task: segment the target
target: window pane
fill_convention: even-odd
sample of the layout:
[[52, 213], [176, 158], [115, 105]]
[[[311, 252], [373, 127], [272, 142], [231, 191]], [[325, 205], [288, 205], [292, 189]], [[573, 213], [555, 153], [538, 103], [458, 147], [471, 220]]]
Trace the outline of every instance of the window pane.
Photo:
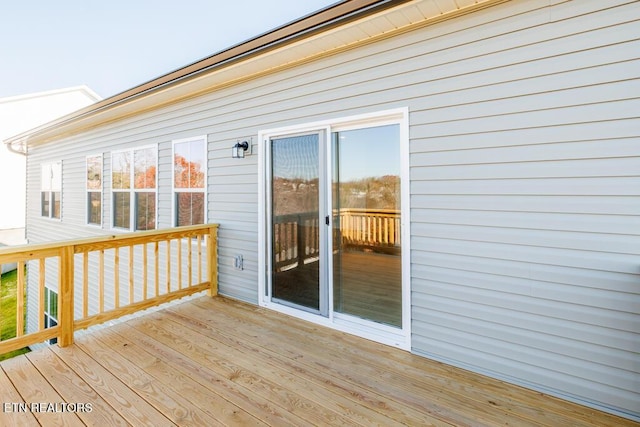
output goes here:
[[155, 216], [156, 192], [135, 192], [136, 216], [136, 230], [150, 230], [155, 229]]
[[320, 176], [320, 137], [318, 133], [271, 139], [272, 167], [271, 193], [272, 197], [272, 296], [287, 303], [307, 307], [313, 310], [321, 310], [320, 273], [320, 264], [318, 257], [321, 227], [318, 220], [320, 207], [319, 188]]
[[50, 215], [50, 192], [48, 191], [45, 191], [41, 192], [41, 215], [45, 217], [49, 217]]
[[114, 227], [130, 229], [130, 194], [127, 192], [117, 192], [113, 194], [113, 223]]
[[176, 193], [176, 226], [182, 226], [200, 224], [204, 224], [204, 193]]
[[102, 171], [102, 156], [95, 156], [87, 158], [87, 189], [92, 190], [97, 190], [101, 189], [102, 183], [101, 179]]
[[175, 144], [174, 149], [174, 188], [204, 188], [205, 176], [205, 140], [196, 140], [187, 142]]
[[50, 291], [50, 307], [49, 314], [51, 318], [56, 319], [58, 318], [58, 296], [56, 292], [52, 291]]
[[60, 219], [61, 217], [61, 193], [59, 192], [51, 192], [51, 204], [53, 212], [52, 213], [51, 217], [54, 218]]
[[151, 148], [134, 151], [134, 185], [136, 189], [153, 189], [156, 185], [156, 160], [155, 149]]
[[131, 157], [129, 152], [122, 152], [120, 153], [114, 153], [112, 157], [112, 189], [130, 189], [130, 170]]
[[398, 124], [361, 129], [350, 130], [333, 134], [333, 207], [334, 211], [333, 230], [334, 244], [333, 263], [334, 311], [397, 327], [402, 327], [402, 303], [400, 186], [400, 132]]
[[189, 153], [189, 142], [179, 143], [174, 145], [174, 188], [189, 188], [189, 169], [188, 165], [190, 156]]
[[101, 225], [101, 200], [102, 192], [89, 192], [87, 197], [88, 203], [87, 209], [88, 215], [87, 222], [90, 224], [94, 224]]
[[189, 164], [189, 188], [204, 188], [205, 163], [204, 158], [205, 154], [204, 149], [204, 141], [201, 140], [191, 142], [191, 158]]
[[62, 184], [61, 167], [61, 163], [51, 164], [51, 190], [56, 191], [61, 191]]
[[50, 191], [51, 189], [51, 166], [50, 164], [46, 164], [41, 166], [41, 191]]

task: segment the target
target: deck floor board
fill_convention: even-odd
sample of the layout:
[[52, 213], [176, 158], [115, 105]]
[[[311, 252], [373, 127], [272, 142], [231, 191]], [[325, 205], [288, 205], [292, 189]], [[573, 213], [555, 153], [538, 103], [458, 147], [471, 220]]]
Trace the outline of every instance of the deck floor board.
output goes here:
[[2, 366], [15, 388], [20, 394], [24, 401], [32, 408], [35, 406], [37, 409], [30, 411], [41, 425], [62, 426], [80, 426], [85, 425], [75, 413], [71, 412], [59, 412], [54, 410], [50, 411], [48, 405], [66, 401], [56, 391], [44, 376], [39, 372], [26, 355], [22, 355], [2, 362]]
[[134, 391], [125, 383], [103, 366], [90, 355], [86, 353], [78, 346], [74, 345], [66, 348], [55, 346], [50, 347], [69, 367], [75, 374], [86, 382], [118, 413], [126, 419], [129, 424], [137, 426], [162, 427], [177, 426]]
[[56, 345], [0, 362], [0, 399], [3, 403], [62, 402], [93, 403], [93, 413], [62, 413], [0, 412], [0, 425], [132, 425], [175, 426], [316, 425], [391, 426], [396, 425], [471, 426], [640, 426], [634, 422], [427, 359], [258, 307], [224, 298], [200, 297], [104, 328], [78, 335], [73, 346], [61, 349]]

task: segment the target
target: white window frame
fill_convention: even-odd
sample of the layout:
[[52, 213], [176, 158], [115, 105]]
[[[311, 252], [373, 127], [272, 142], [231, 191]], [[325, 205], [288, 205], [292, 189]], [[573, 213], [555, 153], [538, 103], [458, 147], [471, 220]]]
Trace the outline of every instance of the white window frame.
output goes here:
[[[90, 226], [98, 227], [102, 228], [104, 220], [104, 213], [103, 209], [104, 203], [103, 195], [104, 183], [104, 158], [103, 154], [92, 155], [86, 156], [85, 163], [85, 195], [86, 193], [85, 206], [86, 210], [85, 214], [86, 224]], [[95, 189], [89, 188], [88, 171], [89, 173], [89, 160], [95, 158], [99, 158], [100, 166], [100, 189]], [[98, 223], [90, 222], [90, 216], [91, 210], [89, 206], [90, 202], [90, 193], [100, 193], [100, 222]]]
[[[152, 192], [155, 193], [155, 208], [154, 212], [155, 218], [155, 227], [152, 229], [158, 229], [158, 165], [159, 161], [158, 154], [158, 147], [156, 143], [150, 145], [140, 146], [128, 149], [111, 151], [111, 170], [110, 174], [111, 184], [111, 198], [110, 202], [111, 210], [111, 228], [116, 230], [143, 231], [136, 228], [136, 210], [135, 197], [136, 193]], [[135, 152], [153, 148], [156, 168], [155, 180], [153, 189], [135, 189]], [[130, 185], [128, 189], [115, 189], [113, 185], [114, 156], [123, 153], [129, 153], [131, 157], [131, 161], [129, 173], [129, 181]], [[117, 193], [129, 193], [129, 228], [115, 226], [115, 222], [116, 218], [114, 196]]]
[[[45, 285], [44, 291], [45, 295], [44, 299], [45, 305], [43, 308], [44, 324], [45, 329], [57, 326], [58, 324], [59, 302], [58, 293], [52, 289]], [[51, 313], [53, 305], [51, 304], [53, 295], [55, 295], [56, 305], [55, 303], [56, 311], [55, 316]], [[48, 343], [52, 345], [57, 343], [57, 337], [49, 340], [48, 339]]]
[[[50, 162], [41, 164], [41, 180], [40, 203], [40, 217], [60, 221], [62, 220], [62, 164], [61, 160], [56, 162]], [[58, 217], [54, 216], [54, 201], [53, 194], [55, 193], [59, 193], [60, 208]], [[43, 194], [48, 192], [48, 215], [43, 215]], [[56, 179], [56, 171], [57, 173], [57, 179]]]
[[[202, 135], [186, 138], [177, 139], [172, 141], [171, 172], [172, 202], [171, 219], [172, 223], [172, 227], [176, 227], [178, 223], [176, 204], [177, 193], [182, 192], [199, 193], [203, 193], [204, 206], [203, 219], [205, 224], [208, 223], [207, 193], [208, 183], [208, 144], [207, 135]], [[202, 140], [204, 149], [202, 154], [204, 161], [204, 186], [202, 189], [198, 188], [177, 188], [175, 185], [175, 145], [192, 142], [197, 142]]]
[[[410, 268], [410, 202], [409, 109], [406, 107], [315, 122], [260, 131], [258, 135], [258, 150], [259, 194], [258, 213], [259, 219], [258, 236], [259, 250], [258, 263], [258, 301], [261, 306], [318, 324], [406, 350], [411, 350], [411, 291]], [[267, 168], [270, 154], [266, 142], [270, 137], [296, 134], [324, 130], [328, 139], [333, 132], [380, 126], [388, 124], [400, 124], [401, 198], [402, 294], [402, 330], [398, 330], [384, 325], [377, 327], [370, 322], [362, 323], [345, 321], [333, 311], [333, 296], [331, 288], [328, 300], [330, 305], [329, 318], [295, 309], [282, 304], [271, 302], [268, 292], [267, 274], [269, 251], [269, 235], [267, 219], [267, 211], [270, 207], [269, 196], [269, 180]], [[325, 185], [331, 189], [331, 173], [325, 173]], [[331, 144], [326, 144], [325, 158], [331, 159]], [[330, 256], [328, 262], [328, 271], [332, 271], [332, 261]], [[331, 200], [326, 212], [332, 212]]]

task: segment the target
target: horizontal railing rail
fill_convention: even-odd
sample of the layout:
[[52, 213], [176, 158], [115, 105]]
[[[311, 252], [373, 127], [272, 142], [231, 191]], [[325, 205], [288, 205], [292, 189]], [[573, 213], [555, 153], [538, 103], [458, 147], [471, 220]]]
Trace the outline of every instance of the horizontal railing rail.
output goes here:
[[273, 227], [273, 233], [275, 245], [274, 255], [276, 268], [281, 268], [295, 262], [300, 266], [307, 260], [318, 256], [319, 250], [318, 231], [319, 219], [318, 212], [306, 212], [306, 213], [282, 215], [275, 217], [275, 221]]
[[[0, 318], [0, 325], [15, 321], [15, 337], [0, 340], [0, 355], [5, 353], [56, 338], [61, 346], [72, 345], [74, 332], [154, 306], [206, 290], [212, 295], [217, 295], [217, 224], [200, 225], [48, 243], [0, 248], [0, 264], [16, 264], [16, 290], [15, 319]], [[57, 303], [51, 304], [52, 298], [45, 288], [54, 289]]]
[[[333, 211], [334, 226], [339, 226], [339, 233], [335, 234], [334, 246], [338, 244], [344, 248], [361, 249], [390, 253], [398, 252], [400, 248], [401, 224], [400, 211], [391, 209], [347, 208]], [[300, 266], [317, 258], [319, 253], [318, 229], [320, 222], [318, 211], [274, 216], [273, 233], [274, 243], [274, 265], [276, 269], [287, 269], [296, 265]]]
[[401, 242], [400, 210], [383, 209], [347, 208], [334, 211], [334, 222], [338, 216], [340, 227], [340, 237], [342, 246], [346, 247], [365, 248], [383, 252], [399, 250]]

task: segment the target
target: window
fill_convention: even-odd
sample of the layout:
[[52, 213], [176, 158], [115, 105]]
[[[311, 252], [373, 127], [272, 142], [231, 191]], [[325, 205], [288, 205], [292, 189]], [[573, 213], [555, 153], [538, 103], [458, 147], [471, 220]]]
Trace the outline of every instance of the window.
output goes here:
[[43, 164], [41, 170], [41, 216], [49, 218], [61, 219], [61, 186], [62, 182], [61, 175], [61, 163], [51, 163]]
[[112, 183], [113, 205], [113, 227], [134, 230], [150, 230], [156, 228], [156, 182], [157, 156], [155, 147], [147, 147], [138, 149], [116, 152], [112, 156]]
[[[45, 286], [45, 292], [44, 321], [44, 325], [45, 329], [56, 326], [58, 319], [58, 294], [49, 288]], [[54, 339], [49, 340], [49, 344], [57, 344], [57, 338], [52, 338]]]
[[100, 155], [86, 157], [86, 173], [87, 209], [87, 224], [102, 225], [102, 156]]
[[174, 141], [173, 171], [174, 175], [173, 184], [174, 198], [175, 226], [201, 224], [205, 223], [205, 199], [206, 177], [206, 136]]

